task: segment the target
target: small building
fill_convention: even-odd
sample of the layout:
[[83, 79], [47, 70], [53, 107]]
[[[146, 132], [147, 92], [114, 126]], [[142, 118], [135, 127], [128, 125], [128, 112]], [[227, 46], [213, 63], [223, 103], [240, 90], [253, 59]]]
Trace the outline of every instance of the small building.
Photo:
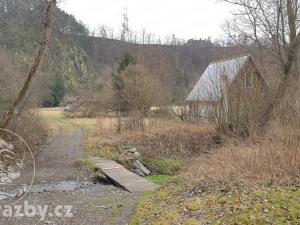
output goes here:
[[230, 107], [240, 105], [242, 102], [254, 100], [266, 96], [267, 90], [266, 84], [258, 68], [250, 54], [242, 56], [222, 61], [214, 62], [210, 63], [209, 65], [186, 99], [189, 105], [189, 109], [187, 114], [188, 120], [196, 120], [207, 119], [210, 113], [218, 106], [222, 103], [224, 113], [229, 115]]

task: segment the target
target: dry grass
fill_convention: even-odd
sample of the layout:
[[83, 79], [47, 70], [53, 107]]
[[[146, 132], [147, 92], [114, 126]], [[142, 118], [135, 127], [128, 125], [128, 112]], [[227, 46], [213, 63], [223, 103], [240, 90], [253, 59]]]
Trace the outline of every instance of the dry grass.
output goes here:
[[207, 124], [194, 124], [175, 121], [168, 121], [156, 120], [156, 121], [149, 124], [152, 124], [144, 135], [144, 138], [137, 141], [138, 146], [142, 150], [144, 154], [150, 157], [173, 157], [184, 158], [205, 153], [209, 151], [213, 146], [213, 139], [212, 137], [214, 132], [212, 127]]
[[209, 178], [213, 179], [239, 181], [237, 180], [254, 181], [262, 183], [268, 183], [287, 184], [295, 182], [299, 182], [300, 174], [300, 141], [299, 132], [296, 133], [295, 129], [278, 129], [272, 129], [272, 133], [269, 134], [269, 138], [266, 138], [258, 144], [250, 144], [228, 145], [220, 149], [208, 157], [197, 158], [187, 172], [188, 177], [195, 182]]
[[[165, 157], [180, 157], [203, 153], [208, 151], [208, 149], [212, 147], [213, 142], [212, 138], [213, 134], [213, 129], [208, 124], [198, 125], [173, 121], [165, 121], [156, 119], [154, 120], [145, 120], [145, 131], [133, 130], [126, 130], [117, 135], [116, 128], [117, 119], [107, 118], [100, 118], [91, 136], [90, 142], [99, 149], [105, 147], [117, 148], [122, 146], [125, 147], [137, 147], [145, 156], [158, 157], [164, 156]], [[115, 150], [120, 151], [120, 148]]]
[[[141, 154], [143, 163], [154, 172], [160, 174], [177, 174], [183, 164], [182, 163], [191, 157], [196, 155], [198, 156], [209, 151], [214, 147], [213, 128], [207, 124], [199, 125], [188, 123], [184, 123], [176, 121], [168, 121], [157, 119], [145, 119], [145, 126], [143, 130], [137, 129], [126, 129], [119, 133], [116, 132], [117, 118], [98, 118], [95, 127], [89, 130], [85, 146], [85, 150], [91, 155], [104, 157], [114, 159], [130, 168], [134, 159], [127, 151], [131, 148], [136, 148]], [[126, 123], [127, 118], [122, 118], [122, 121]]]
[[14, 131], [24, 139], [30, 146], [34, 151], [40, 144], [44, 143], [44, 142], [49, 134], [49, 130], [47, 125], [43, 121], [41, 117], [36, 113], [27, 111], [28, 112], [23, 112], [17, 119], [16, 121], [12, 123], [9, 129]]

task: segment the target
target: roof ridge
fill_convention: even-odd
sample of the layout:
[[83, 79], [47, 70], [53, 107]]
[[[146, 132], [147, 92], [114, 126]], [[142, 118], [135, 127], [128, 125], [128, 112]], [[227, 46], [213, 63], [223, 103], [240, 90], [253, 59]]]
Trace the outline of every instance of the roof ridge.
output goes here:
[[223, 62], [229, 61], [234, 59], [238, 59], [244, 57], [252, 57], [251, 54], [244, 54], [239, 56], [238, 56], [225, 59], [221, 60], [213, 61], [209, 63], [209, 65], [216, 64]]

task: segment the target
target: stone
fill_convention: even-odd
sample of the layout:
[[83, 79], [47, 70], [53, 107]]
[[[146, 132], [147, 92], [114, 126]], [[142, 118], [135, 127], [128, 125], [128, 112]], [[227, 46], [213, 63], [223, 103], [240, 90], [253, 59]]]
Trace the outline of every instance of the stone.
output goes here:
[[150, 175], [151, 171], [150, 173], [150, 169], [149, 171], [139, 160], [136, 160], [133, 164], [133, 166], [137, 169], [138, 169], [143, 172], [143, 174], [147, 176]]
[[12, 179], [13, 180], [19, 178], [21, 176], [20, 172], [15, 172], [17, 173], [8, 173], [8, 177]]
[[138, 152], [136, 152], [133, 154], [135, 158], [140, 158], [141, 154]]
[[0, 149], [4, 149], [4, 148], [9, 150], [13, 150], [14, 148], [12, 144], [8, 144], [7, 142], [0, 138]]
[[131, 148], [131, 150], [130, 148], [128, 152], [134, 154], [136, 151], [137, 153], [137, 148]]
[[138, 175], [138, 176], [145, 177], [145, 175], [140, 169], [136, 169], [135, 168], [134, 173]]
[[4, 184], [12, 183], [12, 182], [11, 178], [10, 178], [6, 176], [2, 177], [0, 179], [1, 184], [2, 183], [6, 183]]

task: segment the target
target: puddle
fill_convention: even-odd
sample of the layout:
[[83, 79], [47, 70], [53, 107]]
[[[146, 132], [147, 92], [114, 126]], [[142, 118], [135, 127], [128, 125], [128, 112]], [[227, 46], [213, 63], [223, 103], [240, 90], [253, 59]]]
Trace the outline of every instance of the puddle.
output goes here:
[[[85, 188], [97, 185], [111, 185], [106, 181], [97, 177], [96, 177], [92, 179], [91, 180], [82, 182], [70, 181], [64, 181], [45, 184], [42, 184], [32, 185], [28, 193], [35, 193], [54, 192], [56, 191], [61, 192], [65, 192], [74, 191], [78, 189]], [[14, 198], [22, 195], [28, 190], [28, 186], [22, 186], [18, 188], [13, 189], [15, 190], [0, 189], [0, 200], [6, 199], [9, 198]]]
[[54, 191], [73, 191], [80, 187], [80, 184], [74, 181], [64, 181], [60, 182], [51, 184], [44, 184], [34, 185], [30, 188], [29, 193], [38, 193]]

